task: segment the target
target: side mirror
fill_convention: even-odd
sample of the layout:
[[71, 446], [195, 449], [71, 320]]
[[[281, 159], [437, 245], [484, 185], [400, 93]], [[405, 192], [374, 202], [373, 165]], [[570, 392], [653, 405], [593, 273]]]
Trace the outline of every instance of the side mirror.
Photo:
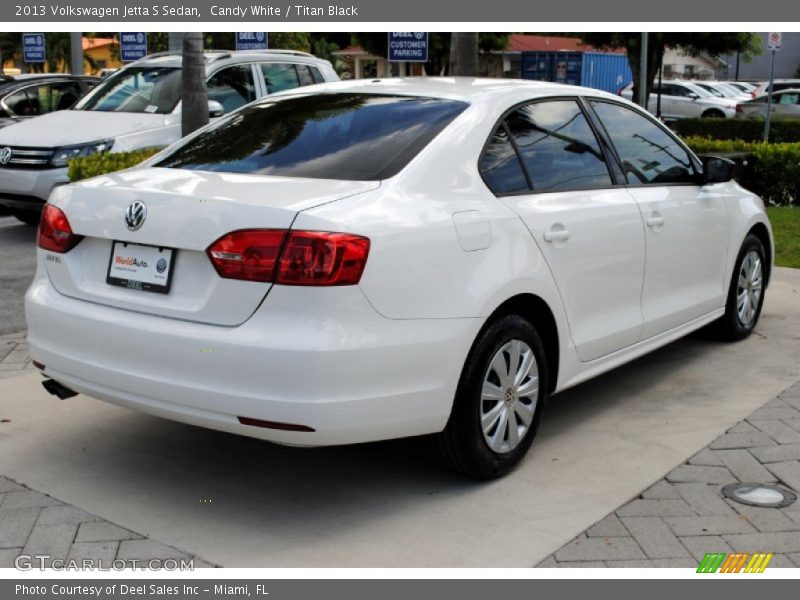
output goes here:
[[223, 106], [220, 102], [213, 100], [209, 100], [208, 103], [209, 118], [216, 118], [225, 115], [225, 110]]
[[731, 181], [734, 175], [736, 166], [734, 162], [726, 158], [716, 157], [703, 157], [704, 175], [704, 183], [708, 184], [715, 183], [723, 183]]
[[695, 92], [690, 92], [687, 96], [693, 100], [697, 100], [699, 98], [698, 94], [694, 93]]

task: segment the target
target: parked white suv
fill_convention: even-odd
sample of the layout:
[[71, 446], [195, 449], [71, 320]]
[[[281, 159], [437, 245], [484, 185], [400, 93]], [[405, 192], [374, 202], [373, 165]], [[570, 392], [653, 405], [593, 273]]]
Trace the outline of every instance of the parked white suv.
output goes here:
[[[105, 151], [118, 152], [171, 144], [181, 138], [181, 55], [177, 53], [162, 53], [149, 56], [114, 73], [83, 98], [73, 109], [49, 114], [0, 130], [0, 203], [21, 220], [30, 223], [38, 222], [42, 207], [54, 187], [67, 183], [67, 159]], [[339, 80], [330, 62], [302, 52], [275, 50], [262, 51], [210, 51], [205, 54], [210, 115], [216, 117], [268, 94], [312, 84]]]
[[[666, 120], [703, 117], [733, 118], [736, 113], [736, 100], [721, 98], [715, 96], [710, 92], [690, 82], [677, 80], [670, 80], [661, 82], [661, 117]], [[653, 114], [657, 114], [659, 85], [657, 82], [653, 87], [648, 102], [648, 110]], [[628, 86], [619, 94], [630, 100], [632, 96], [632, 86]]]

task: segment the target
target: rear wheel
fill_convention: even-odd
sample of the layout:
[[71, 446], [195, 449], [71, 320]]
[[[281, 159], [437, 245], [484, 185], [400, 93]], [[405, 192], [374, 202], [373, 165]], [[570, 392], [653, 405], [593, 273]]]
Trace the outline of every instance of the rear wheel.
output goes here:
[[705, 118], [724, 118], [725, 116], [723, 112], [717, 109], [710, 109], [703, 112], [701, 116]]
[[724, 338], [733, 341], [741, 340], [749, 336], [757, 324], [764, 301], [764, 291], [766, 259], [764, 247], [759, 238], [751, 234], [746, 237], [738, 255], [729, 288], [725, 314], [718, 322], [719, 331]]
[[534, 326], [518, 315], [507, 315], [496, 320], [480, 334], [471, 351], [462, 373], [450, 418], [444, 431], [435, 437], [435, 445], [442, 462], [450, 468], [477, 479], [493, 479], [505, 474], [518, 464], [527, 452], [537, 431], [547, 390], [547, 369], [543, 344]]
[[28, 225], [35, 226], [39, 223], [41, 215], [41, 211], [15, 210], [11, 212], [17, 219], [24, 223]]

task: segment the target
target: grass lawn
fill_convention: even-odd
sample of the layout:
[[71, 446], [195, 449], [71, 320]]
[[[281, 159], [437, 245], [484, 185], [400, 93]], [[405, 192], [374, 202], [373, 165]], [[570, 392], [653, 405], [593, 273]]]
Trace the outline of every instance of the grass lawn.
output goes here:
[[800, 208], [788, 207], [768, 207], [767, 211], [772, 226], [776, 250], [775, 264], [778, 266], [800, 268]]

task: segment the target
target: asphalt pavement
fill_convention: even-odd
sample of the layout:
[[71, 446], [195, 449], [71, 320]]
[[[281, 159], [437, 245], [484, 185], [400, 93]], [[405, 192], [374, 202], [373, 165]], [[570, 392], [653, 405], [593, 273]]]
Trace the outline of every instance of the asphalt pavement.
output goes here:
[[18, 332], [25, 328], [23, 301], [24, 294], [32, 279], [35, 269], [35, 228], [21, 223], [13, 216], [0, 217], [0, 335]]

